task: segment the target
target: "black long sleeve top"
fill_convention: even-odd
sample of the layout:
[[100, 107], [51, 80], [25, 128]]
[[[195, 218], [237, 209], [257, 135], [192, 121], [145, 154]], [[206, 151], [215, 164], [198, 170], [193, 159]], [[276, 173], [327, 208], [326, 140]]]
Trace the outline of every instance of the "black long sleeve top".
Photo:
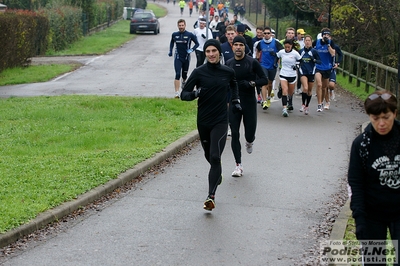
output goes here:
[[194, 100], [195, 98], [194, 88], [202, 88], [198, 100], [198, 106], [197, 123], [199, 124], [211, 126], [221, 123], [228, 123], [228, 119], [227, 96], [229, 91], [231, 91], [231, 99], [234, 100], [239, 99], [238, 92], [238, 88], [234, 70], [226, 66], [219, 63], [217, 64], [212, 64], [208, 62], [200, 66], [193, 70], [184, 87], [181, 93], [181, 100], [188, 101]]
[[358, 136], [353, 142], [351, 149], [348, 173], [348, 181], [351, 188], [351, 201], [350, 206], [353, 212], [353, 217], [357, 220], [359, 218], [367, 218], [380, 221], [392, 221], [400, 218], [400, 123], [396, 120], [393, 129], [386, 135], [381, 135], [376, 132], [371, 125], [368, 125], [364, 133]]
[[[256, 85], [260, 87], [268, 84], [268, 79], [265, 74], [259, 62], [255, 59], [247, 55], [245, 55], [243, 59], [237, 60], [233, 57], [226, 62], [226, 65], [235, 70], [236, 78], [238, 82], [239, 88], [239, 93], [240, 97], [245, 95], [249, 95], [254, 97], [255, 93], [255, 89], [249, 85], [249, 81], [254, 81]], [[240, 81], [246, 81], [243, 86]]]

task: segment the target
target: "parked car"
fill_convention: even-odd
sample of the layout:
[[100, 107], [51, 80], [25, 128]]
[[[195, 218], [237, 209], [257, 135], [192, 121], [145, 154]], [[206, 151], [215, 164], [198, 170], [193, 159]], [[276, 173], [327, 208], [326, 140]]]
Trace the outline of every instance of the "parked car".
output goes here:
[[161, 32], [160, 31], [160, 25], [159, 21], [152, 11], [150, 10], [137, 10], [132, 17], [130, 25], [130, 34], [134, 34], [138, 31], [151, 31], [156, 35]]

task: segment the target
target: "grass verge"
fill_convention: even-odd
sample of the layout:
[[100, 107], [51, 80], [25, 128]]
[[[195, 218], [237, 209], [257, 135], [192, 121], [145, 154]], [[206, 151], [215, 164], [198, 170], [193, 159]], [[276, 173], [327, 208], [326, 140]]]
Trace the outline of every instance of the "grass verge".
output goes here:
[[18, 67], [10, 69], [7, 69], [0, 73], [0, 86], [10, 85], [31, 83], [42, 82], [48, 81], [60, 75], [77, 69], [81, 65], [71, 64], [53, 64], [49, 65], [42, 65], [26, 67]]
[[2, 186], [0, 186], [0, 234], [29, 221], [40, 213], [72, 199], [116, 177], [121, 173], [158, 152], [179, 138], [196, 129], [196, 101], [184, 102], [177, 99], [85, 96], [74, 95], [69, 96], [14, 98], [0, 99], [0, 151], [0, 169]]
[[[136, 36], [135, 34], [129, 34], [129, 30], [130, 20], [120, 20], [115, 24], [104, 30], [85, 37], [72, 44], [68, 49], [58, 52], [50, 51], [45, 55], [50, 56], [81, 55], [86, 55], [103, 54], [119, 47]], [[48, 81], [65, 73], [72, 71], [79, 67], [79, 65], [71, 64], [53, 64], [51, 65], [33, 65], [26, 67], [20, 67], [7, 69], [0, 73], [0, 86], [31, 83]], [[167, 10], [164, 8], [155, 4], [148, 3], [148, 9], [152, 9], [157, 17], [162, 17], [167, 14]]]

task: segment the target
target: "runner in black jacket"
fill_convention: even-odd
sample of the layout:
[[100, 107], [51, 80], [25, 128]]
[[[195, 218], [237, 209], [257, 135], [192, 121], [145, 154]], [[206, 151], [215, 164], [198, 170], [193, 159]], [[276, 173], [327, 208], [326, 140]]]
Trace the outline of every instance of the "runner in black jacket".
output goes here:
[[[207, 63], [194, 69], [183, 88], [181, 95], [181, 100], [190, 101], [198, 98], [198, 104], [197, 125], [201, 143], [203, 148], [206, 160], [211, 164], [208, 177], [209, 183], [209, 189], [208, 196], [204, 204], [204, 209], [211, 211], [215, 206], [215, 194], [217, 187], [222, 181], [222, 176], [221, 155], [225, 146], [228, 123], [228, 109], [226, 101], [227, 94], [230, 90], [232, 96], [231, 104], [236, 112], [241, 110], [235, 73], [232, 69], [220, 63], [221, 53], [221, 47], [219, 41], [212, 39], [206, 41], [203, 48], [207, 61]], [[197, 90], [193, 90], [196, 86]]]
[[246, 149], [249, 154], [252, 153], [253, 145], [257, 124], [257, 102], [255, 88], [257, 86], [268, 85], [268, 80], [261, 66], [257, 60], [245, 54], [246, 41], [243, 37], [238, 35], [233, 39], [232, 46], [234, 57], [226, 62], [226, 65], [235, 70], [237, 80], [239, 89], [239, 96], [241, 100], [242, 112], [234, 114], [230, 111], [229, 118], [232, 140], [231, 138], [231, 145], [235, 160], [235, 169], [231, 175], [235, 177], [240, 177], [243, 173], [243, 169], [241, 159], [241, 150], [240, 135], [239, 131], [242, 118], [244, 124], [246, 144]]

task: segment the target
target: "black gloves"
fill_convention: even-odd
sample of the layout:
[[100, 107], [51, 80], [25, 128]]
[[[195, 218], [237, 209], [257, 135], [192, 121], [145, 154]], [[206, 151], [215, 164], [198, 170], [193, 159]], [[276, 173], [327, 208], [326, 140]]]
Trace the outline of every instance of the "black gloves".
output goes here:
[[172, 53], [171, 50], [168, 54], [169, 57], [172, 57]]
[[195, 98], [201, 97], [200, 96], [202, 91], [202, 89], [204, 93], [204, 88], [200, 87], [198, 88], [194, 91], [193, 92]]
[[237, 82], [239, 87], [245, 88], [248, 89], [253, 87], [253, 89], [256, 85], [257, 84], [253, 81], [241, 80]]
[[242, 111], [242, 108], [240, 104], [240, 100], [239, 99], [236, 99], [232, 100], [232, 111], [234, 114], [238, 113]]
[[239, 87], [243, 88], [247, 88], [246, 89], [250, 87], [250, 84], [245, 80], [241, 80], [237, 82]]
[[327, 37], [323, 37], [323, 39], [324, 43], [330, 45], [331, 42], [329, 38]]
[[197, 89], [195, 92], [194, 90], [195, 96], [195, 98], [198, 98], [199, 97], [201, 92], [201, 88]]

